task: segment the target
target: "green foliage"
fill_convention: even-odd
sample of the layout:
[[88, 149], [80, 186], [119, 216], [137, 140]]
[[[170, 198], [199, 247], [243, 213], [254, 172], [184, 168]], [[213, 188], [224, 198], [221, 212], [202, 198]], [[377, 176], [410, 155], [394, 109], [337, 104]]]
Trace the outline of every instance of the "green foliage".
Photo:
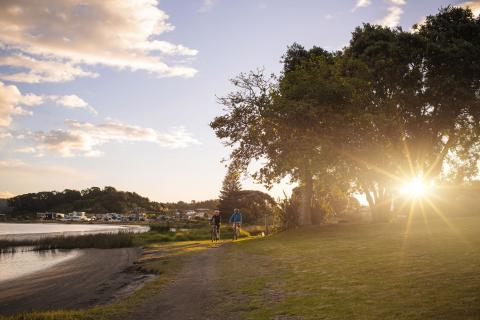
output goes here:
[[217, 208], [218, 206], [219, 200], [217, 199], [210, 199], [212, 200], [198, 201], [192, 201], [189, 203], [183, 201], [179, 201], [175, 203], [164, 203], [165, 208], [169, 210], [177, 210], [182, 211], [200, 209], [208, 209], [213, 210]]
[[317, 47], [307, 50], [297, 43], [289, 47], [283, 58], [284, 69], [280, 76], [265, 76], [262, 69], [241, 75], [231, 81], [236, 89], [218, 101], [226, 108], [226, 113], [214, 119], [211, 125], [217, 136], [233, 149], [231, 157], [244, 171], [252, 160], [263, 160], [264, 165], [253, 175], [258, 181], [270, 185], [287, 176], [299, 183], [302, 193], [296, 209], [300, 211], [296, 216], [299, 224], [309, 224], [312, 220], [312, 208], [320, 206], [321, 215], [339, 209], [331, 207], [342, 202], [324, 199], [332, 196], [314, 190], [315, 181], [322, 181], [323, 177], [333, 177], [344, 199], [348, 191], [360, 191], [366, 195], [376, 221], [388, 221], [396, 186], [402, 179], [422, 176], [427, 179], [442, 178], [461, 182], [477, 175], [480, 153], [480, 19], [474, 17], [469, 9], [446, 7], [435, 15], [427, 17], [426, 22], [411, 32], [368, 24], [356, 28], [349, 44], [343, 51], [331, 53]]
[[67, 189], [61, 192], [54, 191], [24, 194], [9, 199], [9, 205], [14, 208], [14, 213], [30, 213], [50, 211], [62, 212], [79, 211], [83, 211], [95, 213], [105, 213], [109, 212], [126, 213], [139, 209], [147, 211], [159, 212], [164, 209], [163, 205], [159, 203], [150, 201], [148, 198], [141, 196], [134, 192], [117, 191], [115, 188], [106, 186], [103, 190], [97, 187], [89, 188], [81, 191], [71, 190]]
[[178, 229], [175, 231], [169, 231], [172, 230], [168, 227], [156, 225], [150, 225], [150, 231], [145, 233], [140, 233], [136, 235], [136, 243], [140, 245], [145, 245], [154, 243], [165, 242], [189, 241], [196, 240], [208, 240], [211, 236], [210, 231], [210, 227], [205, 227], [186, 229]]
[[256, 223], [263, 224], [265, 214], [269, 217], [272, 216], [276, 207], [276, 202], [271, 196], [263, 192], [255, 190], [244, 190], [232, 193], [221, 202], [219, 207], [223, 221], [226, 223], [229, 219], [235, 208], [239, 209], [242, 214], [243, 222], [255, 224]]

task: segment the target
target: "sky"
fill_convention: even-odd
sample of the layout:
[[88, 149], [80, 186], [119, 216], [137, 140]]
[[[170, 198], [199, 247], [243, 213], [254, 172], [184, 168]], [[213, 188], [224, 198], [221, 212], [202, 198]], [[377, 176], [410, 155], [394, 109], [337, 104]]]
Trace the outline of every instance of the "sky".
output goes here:
[[[328, 50], [338, 50], [347, 45], [354, 28], [366, 22], [392, 27], [401, 26], [406, 30], [440, 8], [449, 5], [471, 6], [475, 13], [480, 12], [480, 1], [404, 0], [341, 0], [335, 1], [291, 0], [47, 0], [40, 1], [2, 0], [0, 11], [0, 198], [29, 192], [111, 186], [120, 190], [133, 191], [159, 202], [202, 200], [217, 198], [226, 169], [221, 160], [228, 157], [228, 151], [215, 136], [208, 124], [223, 111], [216, 99], [233, 89], [229, 80], [241, 72], [263, 67], [267, 72], [278, 73], [281, 69], [280, 59], [288, 46], [296, 42], [306, 47], [320, 46]], [[275, 198], [291, 191], [292, 186], [285, 182], [269, 191]], [[244, 189], [266, 190], [245, 176], [242, 180]]]

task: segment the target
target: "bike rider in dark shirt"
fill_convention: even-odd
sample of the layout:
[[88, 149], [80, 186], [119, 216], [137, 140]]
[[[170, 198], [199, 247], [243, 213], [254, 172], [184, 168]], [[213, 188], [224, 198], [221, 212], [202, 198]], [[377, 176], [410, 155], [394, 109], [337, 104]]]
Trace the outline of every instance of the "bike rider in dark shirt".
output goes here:
[[221, 221], [220, 212], [219, 210], [215, 210], [214, 214], [210, 220], [210, 224], [213, 225], [215, 225], [217, 229], [217, 233], [218, 232], [220, 231], [220, 227]]

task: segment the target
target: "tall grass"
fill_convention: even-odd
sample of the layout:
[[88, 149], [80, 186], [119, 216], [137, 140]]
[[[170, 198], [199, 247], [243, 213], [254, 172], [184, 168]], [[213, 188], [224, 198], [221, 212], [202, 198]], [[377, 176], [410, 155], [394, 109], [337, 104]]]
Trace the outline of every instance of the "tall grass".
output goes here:
[[93, 248], [105, 249], [114, 248], [132, 247], [135, 246], [134, 237], [136, 236], [132, 233], [126, 232], [121, 232], [117, 233], [95, 234], [73, 236], [59, 236], [48, 238], [44, 238], [33, 240], [0, 240], [0, 252], [12, 252], [12, 248], [20, 246], [26, 246], [33, 247], [34, 251], [61, 249], [70, 249]]

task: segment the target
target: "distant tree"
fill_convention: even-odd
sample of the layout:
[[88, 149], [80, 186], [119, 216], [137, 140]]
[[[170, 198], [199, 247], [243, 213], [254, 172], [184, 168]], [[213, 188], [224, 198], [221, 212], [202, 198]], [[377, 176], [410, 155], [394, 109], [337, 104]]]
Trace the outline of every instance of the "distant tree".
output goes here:
[[230, 200], [231, 201], [232, 209], [229, 213], [225, 218], [229, 218], [230, 214], [233, 212], [233, 208], [238, 208], [242, 214], [243, 221], [247, 223], [262, 224], [264, 223], [265, 216], [269, 217], [273, 216], [274, 211], [276, 207], [276, 202], [271, 196], [266, 193], [260, 191], [254, 190], [243, 190], [235, 193]]
[[231, 214], [238, 204], [237, 200], [238, 195], [241, 190], [241, 186], [240, 177], [241, 173], [238, 167], [238, 165], [235, 161], [230, 163], [223, 181], [222, 188], [220, 192], [218, 208], [221, 214], [224, 219], [228, 217]]

